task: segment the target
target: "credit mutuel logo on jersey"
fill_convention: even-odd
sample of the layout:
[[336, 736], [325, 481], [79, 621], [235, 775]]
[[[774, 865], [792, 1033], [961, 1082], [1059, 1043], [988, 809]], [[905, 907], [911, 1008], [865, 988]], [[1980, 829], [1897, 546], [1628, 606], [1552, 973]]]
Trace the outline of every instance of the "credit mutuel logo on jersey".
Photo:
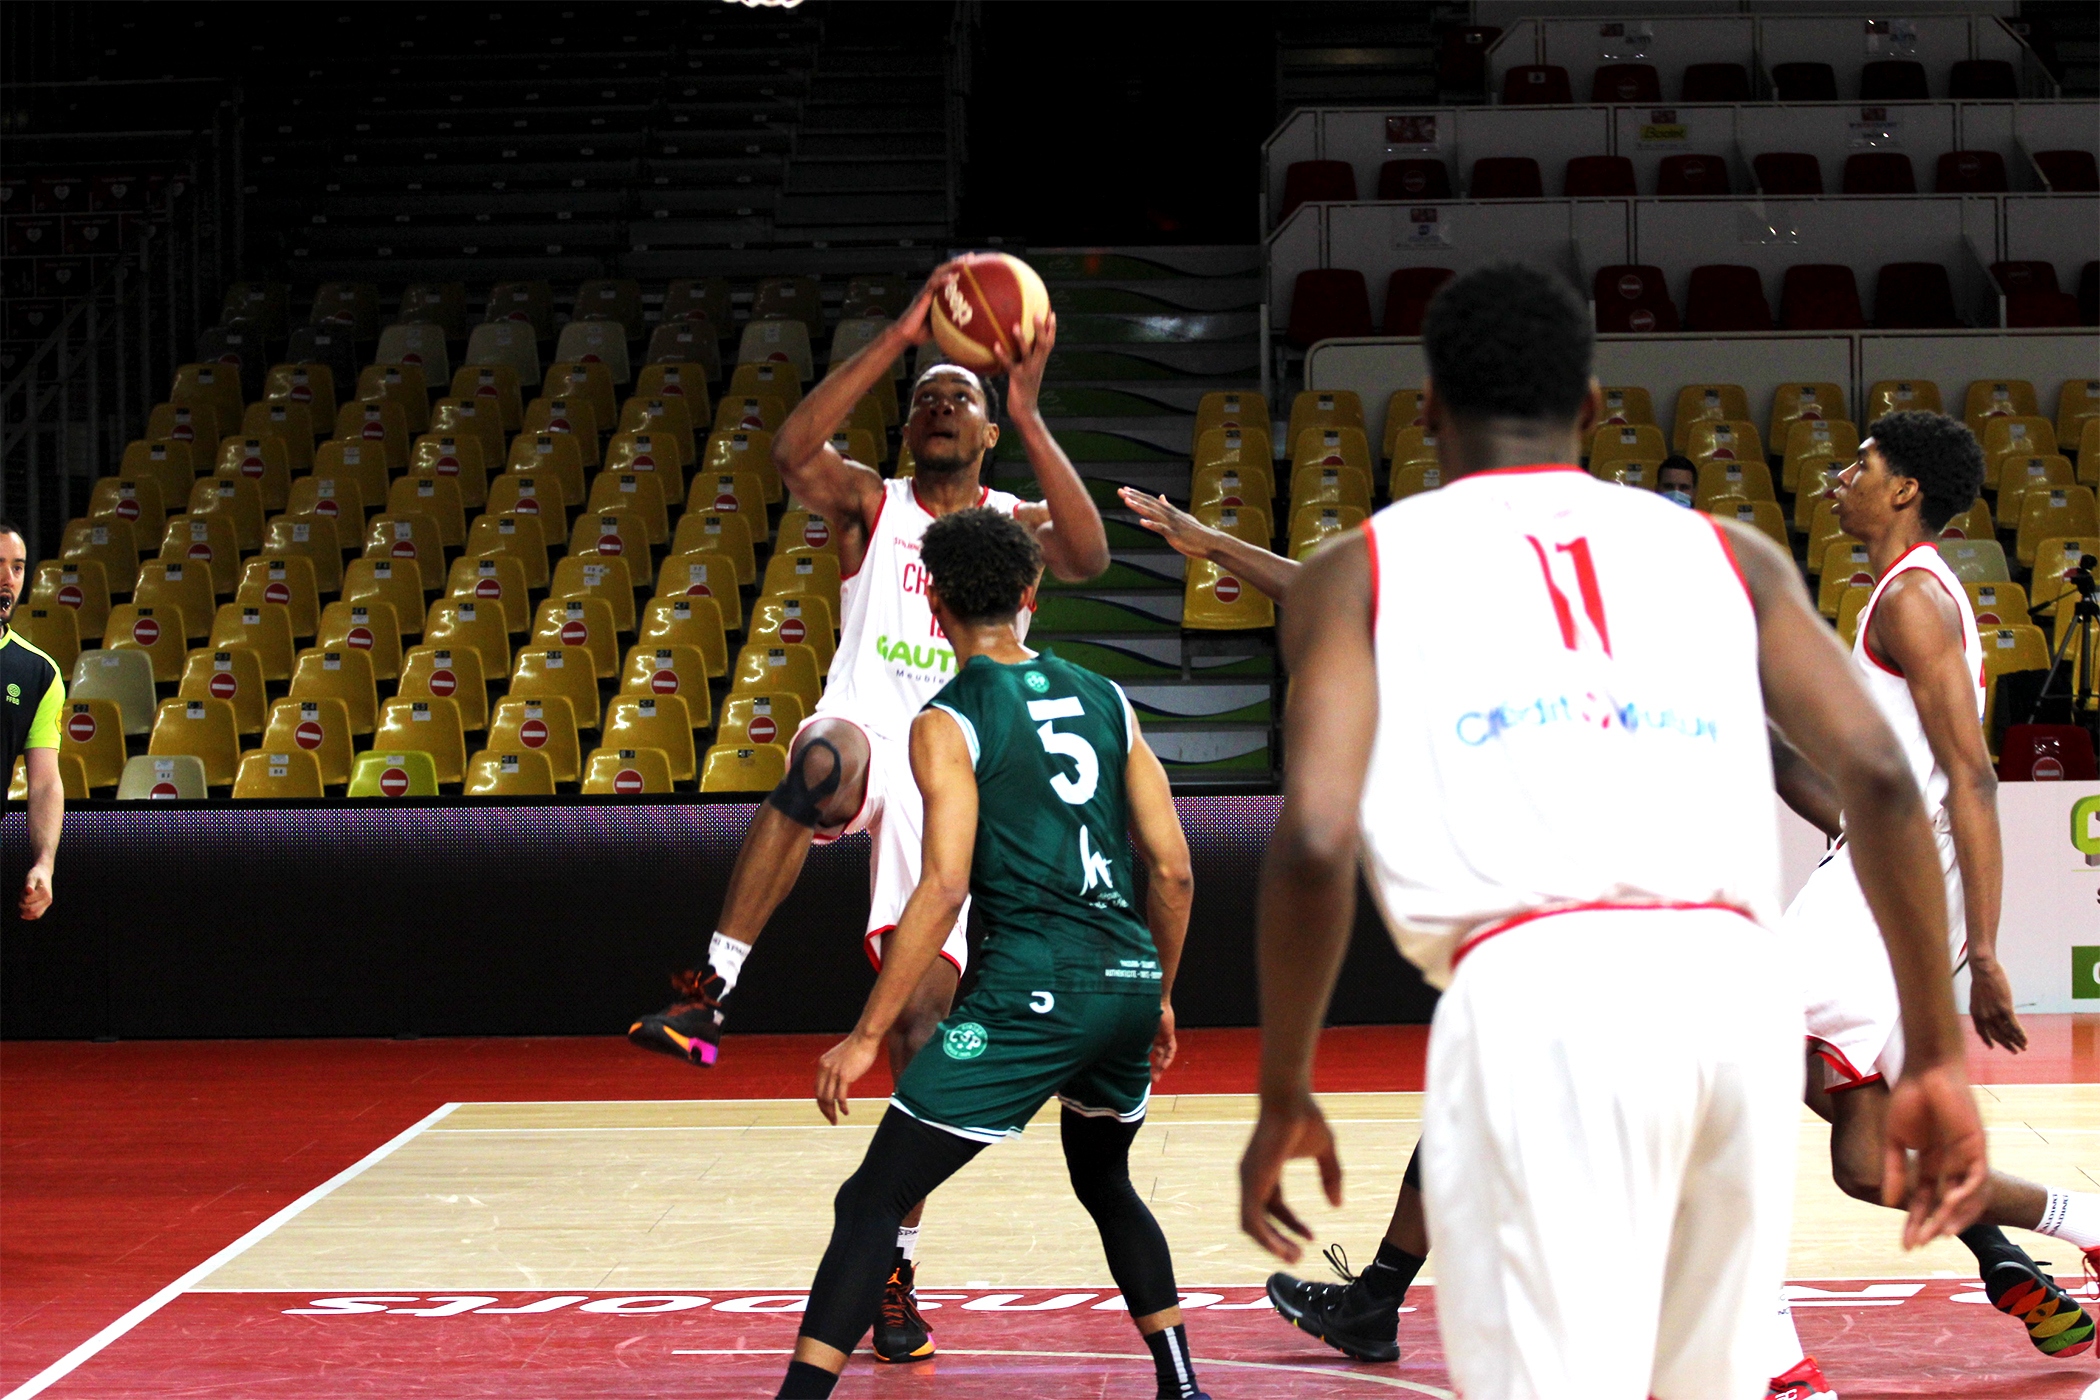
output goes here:
[[1652, 708], [1640, 702], [1622, 702], [1613, 696], [1587, 692], [1579, 696], [1547, 696], [1465, 712], [1454, 723], [1459, 742], [1474, 748], [1513, 732], [1569, 725], [1596, 731], [1619, 731], [1629, 734], [1662, 733], [1711, 742], [1719, 740], [1717, 721], [1708, 717], [1684, 713], [1670, 707]]

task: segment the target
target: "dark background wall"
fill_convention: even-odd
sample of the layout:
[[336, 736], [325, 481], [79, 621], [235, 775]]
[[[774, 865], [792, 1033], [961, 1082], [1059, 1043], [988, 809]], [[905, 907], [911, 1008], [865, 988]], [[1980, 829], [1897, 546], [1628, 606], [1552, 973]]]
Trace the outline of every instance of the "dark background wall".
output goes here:
[[[363, 803], [304, 806], [76, 804], [68, 810], [52, 913], [34, 924], [18, 920], [8, 898], [0, 930], [0, 1034], [8, 1037], [610, 1034], [667, 1000], [665, 976], [701, 952], [753, 807], [745, 802], [563, 800], [541, 805]], [[736, 1031], [841, 1031], [850, 1027], [874, 977], [859, 947], [867, 910], [866, 837], [813, 851], [803, 877], [750, 958], [734, 1001]], [[1195, 861], [1198, 897], [1175, 1002], [1183, 1025], [1248, 1025], [1257, 1021], [1252, 924], [1258, 863], [1279, 806], [1273, 795], [1179, 798]], [[1363, 907], [1332, 1012], [1336, 1022], [1426, 1021], [1434, 999]], [[20, 809], [0, 820], [0, 889], [16, 890], [26, 852]]]

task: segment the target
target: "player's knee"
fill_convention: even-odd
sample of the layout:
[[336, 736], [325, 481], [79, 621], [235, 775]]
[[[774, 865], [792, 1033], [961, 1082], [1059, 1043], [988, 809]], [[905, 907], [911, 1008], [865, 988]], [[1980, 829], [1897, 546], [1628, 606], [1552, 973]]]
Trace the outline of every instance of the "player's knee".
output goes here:
[[946, 1006], [914, 1000], [900, 1016], [893, 1033], [907, 1061], [932, 1039], [947, 1011]]
[[839, 825], [853, 816], [851, 807], [841, 812], [849, 795], [857, 806], [859, 783], [850, 782], [846, 760], [833, 740], [820, 732], [799, 744], [789, 759], [786, 774], [766, 800], [796, 824], [811, 828]]

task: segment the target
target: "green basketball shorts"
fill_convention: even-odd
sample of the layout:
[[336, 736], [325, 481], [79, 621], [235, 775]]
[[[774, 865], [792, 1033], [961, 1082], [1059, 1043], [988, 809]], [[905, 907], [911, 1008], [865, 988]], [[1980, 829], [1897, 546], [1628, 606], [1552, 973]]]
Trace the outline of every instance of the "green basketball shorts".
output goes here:
[[1151, 996], [1088, 992], [1021, 991], [978, 987], [940, 1026], [902, 1074], [890, 1103], [921, 1121], [975, 1141], [992, 1142], [1020, 1135], [1028, 1121], [1053, 1095], [1075, 1112], [1135, 1122], [1144, 1118], [1150, 1094], [1149, 1050], [1160, 1019], [1159, 1002]]

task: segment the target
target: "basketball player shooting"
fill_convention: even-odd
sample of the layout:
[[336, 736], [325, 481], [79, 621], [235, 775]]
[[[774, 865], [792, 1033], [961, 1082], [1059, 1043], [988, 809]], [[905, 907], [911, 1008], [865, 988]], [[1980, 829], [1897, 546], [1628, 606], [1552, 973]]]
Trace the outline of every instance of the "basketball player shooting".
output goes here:
[[[677, 975], [674, 1003], [633, 1023], [628, 1036], [637, 1046], [709, 1066], [716, 1060], [727, 1005], [750, 949], [799, 876], [810, 846], [867, 830], [873, 839], [865, 952], [876, 968], [920, 874], [921, 801], [911, 773], [908, 745], [911, 719], [956, 672], [956, 658], [928, 605], [920, 541], [931, 521], [959, 510], [983, 506], [1011, 514], [1034, 534], [1048, 571], [1070, 582], [1096, 577], [1110, 562], [1105, 530], [1086, 487], [1038, 413], [1038, 393], [1055, 338], [1055, 316], [1044, 314], [1030, 338], [1014, 326], [1010, 340], [1028, 347], [1017, 359], [1002, 342], [996, 361], [1007, 377], [1007, 416], [1023, 446], [1044, 498], [1039, 504], [988, 488], [982, 480], [987, 453], [1001, 441], [983, 380], [967, 367], [939, 363], [918, 376], [902, 436], [916, 463], [916, 477], [888, 479], [837, 452], [830, 437], [898, 358], [931, 338], [930, 307], [956, 276], [953, 262], [937, 269], [903, 315], [812, 389], [775, 435], [774, 458], [788, 491], [839, 531], [843, 625], [823, 697], [794, 737], [785, 778], [761, 804], [740, 850], [702, 968]], [[967, 903], [886, 1035], [890, 1068], [900, 1075], [949, 1009], [967, 958]], [[900, 1229], [891, 1293], [876, 1345], [884, 1359], [905, 1362], [934, 1354], [911, 1296], [919, 1207]]]
[[[1284, 809], [1267, 854], [1258, 913], [1264, 1032], [1260, 1116], [1241, 1165], [1242, 1228], [1286, 1261], [1309, 1234], [1279, 1189], [1286, 1160], [1314, 1158], [1330, 1201], [1340, 1202], [1342, 1167], [1310, 1086], [1316, 1036], [1348, 941], [1358, 860], [1401, 950], [1442, 990], [1430, 1045], [1421, 1170], [1431, 1236], [1440, 1242], [1439, 1319], [1452, 1381], [1474, 1400], [1580, 1395], [1606, 1400], [1757, 1400], [1790, 1226], [1801, 1016], [1777, 938], [1778, 850], [1767, 727], [1777, 723], [1857, 815], [1856, 864], [1895, 969], [1909, 1069], [1891, 1094], [1882, 1190], [1907, 1207], [1907, 1247], [1965, 1228], [1981, 1210], [1987, 1160], [1949, 987], [1945, 900], [1932, 833], [1904, 753], [1806, 596], [1793, 562], [1758, 534], [1592, 478], [1574, 463], [1601, 407], [1587, 306], [1553, 274], [1509, 263], [1476, 269], [1445, 287], [1428, 312], [1425, 412], [1444, 457], [1447, 485], [1394, 504], [1306, 561], [1279, 627], [1290, 674]], [[1456, 587], [1496, 607], [1495, 627], [1451, 626], [1425, 604]], [[1597, 1285], [1598, 1240], [1611, 1240], [1612, 1288]]]
[[[1934, 546], [1942, 528], [1974, 503], [1985, 476], [1983, 451], [1966, 425], [1944, 415], [1906, 410], [1871, 423], [1858, 460], [1841, 474], [1833, 494], [1840, 526], [1865, 544], [1876, 580], [1850, 652], [1856, 676], [1896, 737], [1923, 796], [1934, 837], [1954, 965], [1970, 969], [1970, 1017], [1981, 1041], [2018, 1054], [2026, 1045], [2007, 976], [1996, 956], [2003, 861], [1994, 774], [1981, 725], [1985, 698], [1982, 648], [1974, 615], [1960, 581]], [[1786, 911], [1781, 930], [1802, 978], [1808, 1037], [1808, 1104], [1831, 1123], [1830, 1153], [1833, 1179], [1849, 1196], [1878, 1204], [1892, 1086], [1908, 1072], [1897, 990], [1853, 856], [1861, 824], [1817, 767], [1775, 735], [1775, 772], [1783, 800], [1837, 843]], [[1976, 1257], [1987, 1296], [1998, 1309], [2020, 1319], [2037, 1350], [2060, 1359], [2084, 1354], [2094, 1346], [2094, 1321], [2000, 1227], [2009, 1225], [2056, 1236], [2100, 1267], [2100, 1194], [2057, 1190], [1993, 1171], [1980, 1221], [1959, 1236]], [[1836, 1395], [1783, 1311], [1772, 1394], [1785, 1400], [1818, 1400]]]

